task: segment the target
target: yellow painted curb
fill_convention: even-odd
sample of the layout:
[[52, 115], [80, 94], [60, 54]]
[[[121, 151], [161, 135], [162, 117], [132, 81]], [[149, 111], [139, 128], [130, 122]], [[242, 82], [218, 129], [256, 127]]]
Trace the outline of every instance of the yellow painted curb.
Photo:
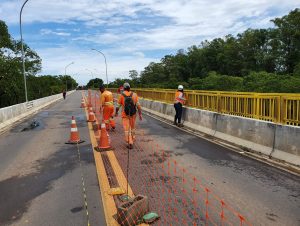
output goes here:
[[[96, 168], [101, 195], [106, 221], [108, 226], [119, 226], [118, 222], [116, 221], [117, 211], [116, 205], [113, 196], [109, 195], [111, 190], [102, 158], [100, 153], [93, 149], [98, 146], [97, 140], [93, 130], [93, 126], [91, 122], [89, 122], [88, 127], [95, 160]], [[126, 191], [127, 189], [127, 180], [113, 151], [108, 151], [106, 152], [110, 162], [119, 185], [122, 188]], [[130, 197], [134, 197], [133, 191], [128, 183], [128, 194]], [[88, 113], [85, 107], [86, 118], [88, 118]], [[148, 226], [148, 224], [142, 224], [138, 226]], [[87, 100], [83, 93], [82, 95], [86, 102]], [[97, 118], [96, 121], [98, 123]]]
[[[103, 161], [100, 153], [95, 151], [94, 150], [95, 147], [97, 147], [97, 141], [95, 137], [94, 136], [93, 128], [92, 127], [92, 123], [88, 123], [88, 125], [93, 152], [95, 160], [97, 174], [98, 178], [99, 186], [101, 191], [101, 195], [104, 211], [106, 222], [108, 226], [119, 226], [119, 225], [115, 218], [113, 217], [117, 215], [117, 210], [113, 196], [112, 196], [107, 193], [110, 189], [110, 187], [108, 179], [106, 175], [106, 173]], [[86, 108], [85, 110], [87, 118], [88, 117]]]

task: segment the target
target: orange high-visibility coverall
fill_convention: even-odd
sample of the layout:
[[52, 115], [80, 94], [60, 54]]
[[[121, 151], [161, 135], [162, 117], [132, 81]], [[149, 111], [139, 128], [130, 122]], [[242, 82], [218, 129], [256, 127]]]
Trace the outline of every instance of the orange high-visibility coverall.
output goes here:
[[101, 95], [101, 104], [103, 108], [103, 121], [105, 124], [106, 125], [106, 129], [109, 130], [110, 126], [114, 129], [115, 127], [115, 122], [113, 118], [114, 114], [114, 110], [113, 97], [112, 93], [109, 91], [105, 90]]
[[[133, 144], [133, 143], [135, 140], [135, 130], [136, 114], [132, 116], [127, 116], [124, 110], [125, 100], [124, 96], [122, 95], [120, 95], [118, 102], [120, 108], [122, 105], [122, 118], [123, 126], [125, 134], [125, 141], [129, 144]], [[141, 111], [141, 107], [138, 101], [138, 97], [136, 93], [133, 93], [132, 98], [139, 112]], [[123, 93], [124, 95], [129, 96], [131, 95], [131, 91], [124, 91]]]

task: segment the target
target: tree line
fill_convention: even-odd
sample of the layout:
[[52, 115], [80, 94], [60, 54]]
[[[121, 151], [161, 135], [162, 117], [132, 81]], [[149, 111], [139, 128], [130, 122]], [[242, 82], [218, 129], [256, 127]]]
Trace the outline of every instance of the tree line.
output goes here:
[[174, 55], [166, 55], [158, 63], [152, 62], [139, 74], [134, 69], [129, 72], [130, 79], [117, 79], [109, 85], [116, 87], [120, 85], [125, 81], [130, 81], [134, 87], [176, 88], [179, 83], [190, 89], [232, 91], [273, 92], [300, 92], [300, 10], [297, 8], [281, 18], [276, 18], [272, 20], [274, 27], [266, 29], [249, 29], [235, 36], [229, 34], [223, 38], [216, 38], [210, 41], [205, 40], [199, 46], [194, 45], [185, 50], [180, 50]]
[[[12, 38], [8, 31], [8, 28], [5, 22], [0, 20], [0, 108], [20, 103], [25, 102], [25, 95], [21, 53], [21, 42]], [[68, 90], [78, 87], [76, 82], [70, 75], [64, 76], [65, 75], [52, 76], [50, 75], [36, 76], [41, 69], [41, 59], [35, 51], [33, 50], [25, 43], [24, 45], [25, 61], [26, 75], [28, 96], [28, 100], [31, 100], [59, 93], [67, 87]]]

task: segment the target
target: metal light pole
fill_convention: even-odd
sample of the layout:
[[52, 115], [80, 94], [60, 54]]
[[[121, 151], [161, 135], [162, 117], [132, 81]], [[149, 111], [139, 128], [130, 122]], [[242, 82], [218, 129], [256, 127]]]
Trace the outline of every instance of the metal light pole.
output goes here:
[[107, 64], [105, 55], [100, 51], [93, 48], [92, 49], [90, 49], [98, 52], [103, 55], [103, 56], [105, 60], [106, 70], [106, 74], [107, 86], [108, 88], [108, 81], [107, 68]]
[[65, 66], [65, 72], [66, 86], [66, 92], [67, 90], [67, 84], [66, 71], [67, 67], [68, 67], [73, 64], [75, 63], [73, 62], [71, 62], [71, 63]]
[[19, 18], [20, 27], [21, 43], [22, 59], [23, 74], [24, 80], [25, 97], [26, 102], [28, 102], [27, 89], [26, 79], [25, 64], [25, 59], [24, 59], [25, 57], [23, 44], [22, 27], [22, 12], [25, 5], [28, 1], [29, 0], [26, 0], [23, 4], [20, 11], [20, 20]]

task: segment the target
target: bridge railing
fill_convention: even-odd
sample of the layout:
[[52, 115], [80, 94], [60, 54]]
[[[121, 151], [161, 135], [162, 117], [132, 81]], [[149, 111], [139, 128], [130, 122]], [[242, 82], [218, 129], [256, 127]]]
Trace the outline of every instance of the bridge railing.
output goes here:
[[[228, 114], [251, 118], [289, 125], [300, 126], [300, 94], [276, 93], [264, 93], [242, 92], [229, 92], [211, 91], [189, 90], [185, 90], [186, 98], [187, 99], [186, 106], [212, 111], [220, 113]], [[174, 96], [175, 90], [169, 89], [150, 89], [131, 89], [141, 97], [147, 99], [170, 103], [174, 103]], [[116, 93], [117, 89], [112, 89], [112, 88], [110, 90]]]

